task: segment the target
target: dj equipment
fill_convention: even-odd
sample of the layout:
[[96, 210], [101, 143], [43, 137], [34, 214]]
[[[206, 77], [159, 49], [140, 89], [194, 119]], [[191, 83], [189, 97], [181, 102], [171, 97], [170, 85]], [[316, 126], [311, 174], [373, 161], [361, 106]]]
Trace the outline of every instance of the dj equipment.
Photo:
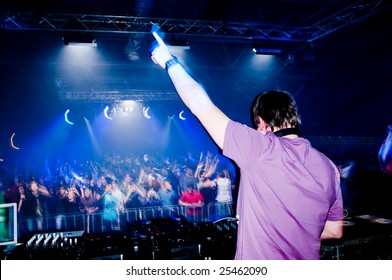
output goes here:
[[80, 259], [124, 259], [153, 260], [164, 259], [168, 260], [185, 259], [233, 259], [235, 250], [237, 220], [233, 218], [227, 218], [219, 220], [213, 223], [209, 222], [203, 222], [196, 224], [191, 223], [181, 216], [164, 219], [141, 220], [128, 224], [126, 231], [114, 231], [91, 235], [83, 231], [54, 232], [36, 233], [20, 240], [19, 245], [7, 253], [6, 259], [38, 259], [43, 260], [56, 259], [60, 260], [67, 259], [75, 260]]
[[197, 227], [190, 223], [183, 217], [175, 217], [173, 218], [152, 220], [150, 221], [139, 221], [129, 225], [129, 229], [137, 239], [141, 256], [146, 259], [200, 259], [201, 241], [198, 232]]
[[79, 259], [80, 254], [82, 253], [81, 248], [82, 248], [81, 244], [83, 241], [83, 231], [69, 231], [65, 232], [60, 232], [38, 233], [33, 234], [25, 243], [24, 241], [24, 246], [20, 245], [17, 248], [16, 253], [21, 255], [28, 259]]
[[[229, 217], [212, 222], [203, 222], [195, 224], [189, 222], [182, 216], [164, 219], [141, 220], [128, 224], [126, 230], [101, 233], [92, 235], [82, 231], [72, 231], [35, 233], [30, 236], [20, 239], [18, 244], [11, 249], [3, 250], [2, 259], [14, 259], [27, 260], [31, 259], [48, 260], [82, 260], [105, 259], [148, 260], [197, 260], [201, 259], [210, 260], [230, 260], [234, 258], [237, 238], [237, 219]], [[321, 259], [392, 259], [392, 219], [384, 219], [369, 215], [360, 215], [352, 213], [345, 218], [343, 238], [338, 240], [326, 240], [322, 242], [321, 251]]]
[[344, 224], [343, 237], [338, 240], [326, 240], [322, 242], [321, 253], [321, 259], [365, 260], [374, 259], [392, 259], [392, 219], [379, 218], [379, 217], [371, 215], [361, 215], [357, 213], [349, 213], [344, 220]]
[[234, 259], [237, 228], [236, 219], [232, 218], [226, 218], [220, 220], [216, 222], [206, 222], [198, 223], [197, 226], [198, 241], [200, 245], [200, 258], [208, 260], [215, 259], [223, 260], [226, 259]]

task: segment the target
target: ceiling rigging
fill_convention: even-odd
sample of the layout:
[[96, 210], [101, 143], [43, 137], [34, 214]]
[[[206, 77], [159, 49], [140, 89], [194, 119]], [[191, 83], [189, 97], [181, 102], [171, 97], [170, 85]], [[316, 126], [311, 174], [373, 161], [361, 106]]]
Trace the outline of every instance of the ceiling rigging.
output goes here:
[[260, 22], [209, 21], [205, 20], [193, 20], [170, 18], [89, 14], [55, 13], [17, 12], [1, 12], [0, 29], [11, 30], [41, 30], [61, 32], [80, 32], [134, 34], [149, 34], [152, 24], [158, 24], [165, 33], [174, 35], [197, 36], [216, 38], [241, 39], [255, 39], [281, 41], [306, 42], [311, 42], [331, 34], [347, 26], [375, 15], [379, 11], [383, 8], [383, 1], [377, 0], [362, 0], [354, 3], [332, 14], [309, 26], [296, 26], [281, 24], [271, 24]]

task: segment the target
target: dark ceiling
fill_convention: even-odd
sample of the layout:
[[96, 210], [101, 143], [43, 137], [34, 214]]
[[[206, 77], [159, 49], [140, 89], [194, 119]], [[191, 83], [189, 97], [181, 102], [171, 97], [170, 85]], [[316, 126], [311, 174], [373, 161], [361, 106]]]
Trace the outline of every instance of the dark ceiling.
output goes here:
[[112, 1], [86, 0], [80, 1], [76, 0], [60, 1], [43, 0], [37, 1], [15, 0], [11, 2], [2, 2], [1, 9], [6, 12], [33, 12], [37, 15], [53, 13], [72, 14], [99, 15], [128, 16], [171, 19], [203, 20], [263, 24], [272, 24], [292, 26], [309, 26], [342, 12], [370, 7], [365, 13], [370, 15], [370, 10], [378, 10], [387, 5], [384, 1], [365, 1], [351, 0], [343, 1], [323, 0], [319, 1], [305, 0], [272, 0], [268, 1], [246, 0], [177, 0], [120, 0]]
[[[165, 72], [152, 63], [149, 56], [149, 48], [153, 40], [149, 32], [153, 22], [158, 24], [170, 43], [186, 41], [191, 49], [178, 53], [179, 59], [206, 88], [213, 100], [233, 119], [250, 123], [249, 107], [254, 96], [260, 92], [272, 88], [284, 89], [294, 94], [302, 114], [304, 134], [311, 136], [383, 137], [388, 124], [392, 123], [391, 48], [390, 38], [392, 34], [390, 1], [314, 1], [310, 0], [264, 1], [192, 0], [78, 1], [26, 1], [0, 3], [0, 48], [2, 105], [1, 126], [9, 133], [24, 125], [29, 126], [31, 134], [69, 106], [98, 107], [113, 101], [134, 96], [146, 103], [154, 103], [165, 108], [182, 107]], [[71, 33], [95, 36], [98, 44], [98, 55], [84, 55], [75, 62], [59, 55], [64, 45], [61, 39]], [[282, 50], [270, 64], [255, 60], [251, 49], [255, 45]], [[32, 113], [35, 117], [33, 122], [29, 117]]]

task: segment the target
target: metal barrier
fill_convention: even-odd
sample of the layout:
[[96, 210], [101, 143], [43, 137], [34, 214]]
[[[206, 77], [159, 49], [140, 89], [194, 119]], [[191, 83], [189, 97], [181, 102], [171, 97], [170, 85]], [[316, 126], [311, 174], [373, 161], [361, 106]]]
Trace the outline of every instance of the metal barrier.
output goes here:
[[170, 218], [183, 217], [189, 222], [195, 224], [202, 222], [213, 222], [226, 217], [234, 217], [233, 203], [211, 203], [202, 207], [193, 207], [173, 205], [174, 206], [161, 206], [134, 208], [125, 209], [120, 215], [117, 221], [105, 221], [102, 216], [102, 210], [91, 214], [82, 213], [68, 214], [63, 214], [46, 216], [40, 219], [30, 219], [21, 217], [19, 220], [19, 229], [20, 235], [28, 234], [34, 232], [60, 231], [83, 230], [88, 234], [103, 233], [107, 231], [116, 231], [127, 230], [127, 225], [141, 221], [145, 221]]
[[215, 203], [209, 203], [207, 207], [207, 209], [208, 221], [213, 222], [220, 219], [227, 217], [233, 217], [235, 216], [233, 204], [233, 203], [230, 202], [226, 203], [213, 202]]

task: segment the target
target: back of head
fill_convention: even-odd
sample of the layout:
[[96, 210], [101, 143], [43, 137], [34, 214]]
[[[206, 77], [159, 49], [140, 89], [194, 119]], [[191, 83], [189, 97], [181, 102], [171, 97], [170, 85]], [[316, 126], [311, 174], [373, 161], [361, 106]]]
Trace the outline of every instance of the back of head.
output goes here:
[[188, 182], [187, 184], [187, 188], [190, 189], [194, 190], [195, 188], [194, 184], [192, 182]]
[[298, 113], [297, 108], [296, 102], [291, 94], [285, 91], [277, 90], [271, 90], [258, 95], [253, 102], [252, 109], [254, 125], [257, 127], [259, 122], [258, 117], [259, 116], [272, 128], [276, 127], [281, 128], [288, 128], [286, 127], [298, 128], [301, 123], [300, 116]]
[[113, 180], [111, 177], [107, 176], [106, 175], [105, 180], [107, 183], [108, 184], [112, 184]]
[[222, 170], [221, 169], [218, 173], [218, 177], [221, 178], [225, 178], [226, 177], [224, 171]]

